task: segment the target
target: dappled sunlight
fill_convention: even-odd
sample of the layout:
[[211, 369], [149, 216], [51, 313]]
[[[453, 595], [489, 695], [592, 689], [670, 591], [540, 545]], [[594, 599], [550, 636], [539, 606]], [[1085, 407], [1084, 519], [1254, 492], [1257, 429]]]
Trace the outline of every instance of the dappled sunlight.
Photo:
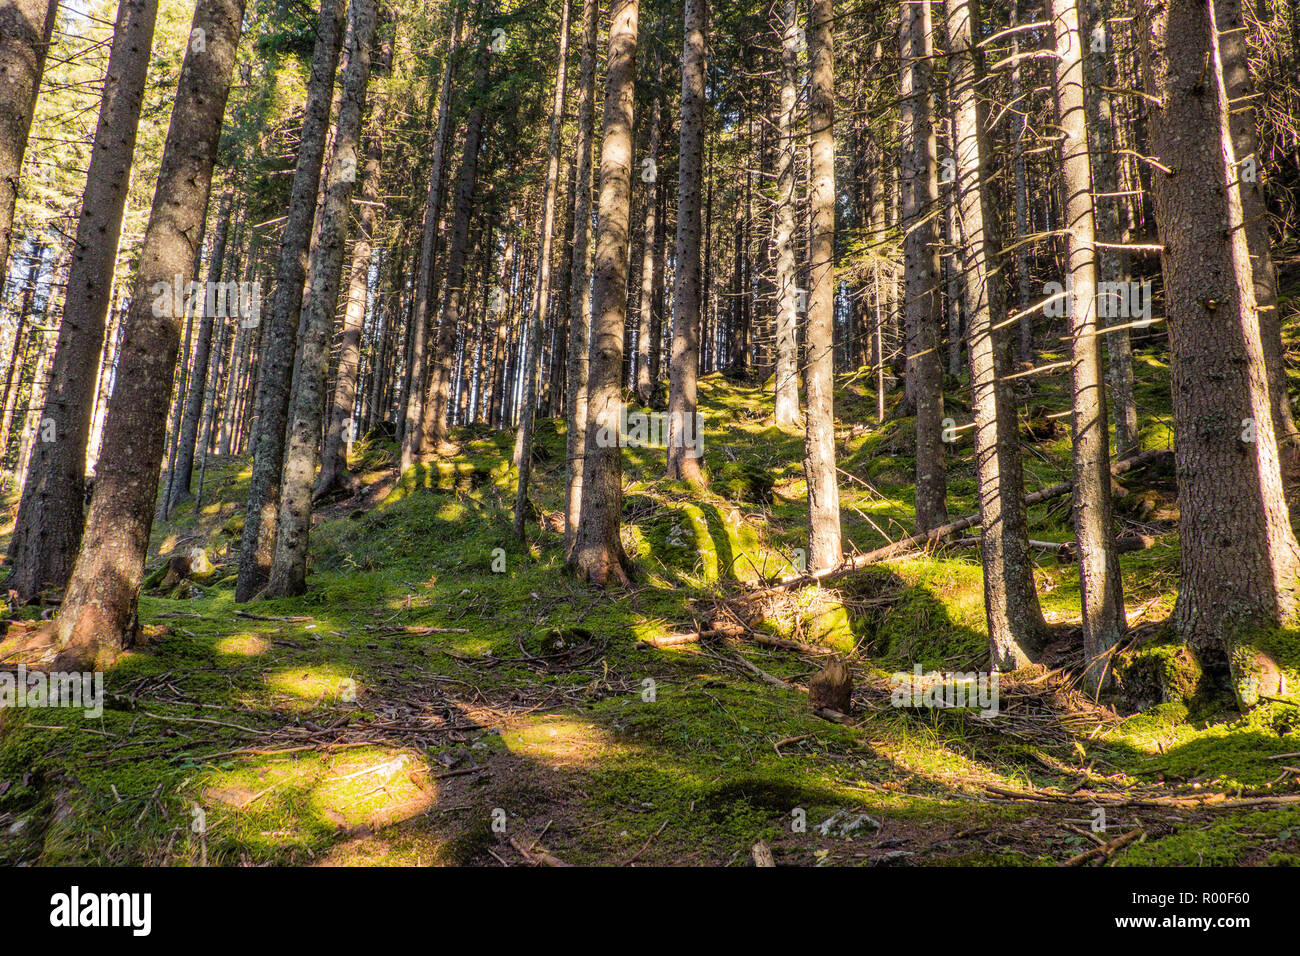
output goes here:
[[264, 679], [267, 687], [277, 694], [293, 698], [302, 703], [317, 704], [324, 701], [347, 703], [358, 700], [364, 692], [352, 673], [339, 665], [286, 666], [266, 673]]
[[220, 639], [214, 645], [215, 649], [222, 654], [240, 657], [255, 657], [266, 653], [270, 650], [271, 644], [264, 636], [252, 633], [234, 634]]
[[593, 722], [581, 720], [575, 717], [556, 715], [544, 715], [513, 722], [500, 736], [510, 752], [548, 766], [564, 768], [592, 768], [614, 751], [624, 750], [625, 746], [617, 742], [603, 729]]

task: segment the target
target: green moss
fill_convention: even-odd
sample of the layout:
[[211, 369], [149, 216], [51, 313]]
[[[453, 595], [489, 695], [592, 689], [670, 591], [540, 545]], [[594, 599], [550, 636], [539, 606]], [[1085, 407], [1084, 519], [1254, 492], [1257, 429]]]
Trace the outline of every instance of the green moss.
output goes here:
[[1170, 702], [1187, 703], [1206, 690], [1202, 667], [1190, 650], [1174, 636], [1171, 629], [1164, 629], [1152, 639], [1124, 649], [1113, 657], [1114, 697], [1126, 711], [1131, 712]]

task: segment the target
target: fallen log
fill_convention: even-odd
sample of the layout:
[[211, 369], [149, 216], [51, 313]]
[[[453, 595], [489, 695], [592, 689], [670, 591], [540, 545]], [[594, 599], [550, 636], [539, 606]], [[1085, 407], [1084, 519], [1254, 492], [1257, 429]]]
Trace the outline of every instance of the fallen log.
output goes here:
[[[888, 545], [852, 557], [836, 567], [792, 576], [767, 587], [738, 596], [737, 601], [752, 601], [795, 588], [842, 578], [865, 567], [899, 555], [922, 545], [937, 546], [946, 537], [980, 523], [980, 515], [976, 512], [928, 531], [915, 534]], [[1168, 458], [1172, 453], [1166, 450], [1151, 450], [1113, 464], [1110, 469], [1113, 476]], [[1026, 507], [1059, 497], [1073, 491], [1074, 479], [1068, 479], [1025, 496]]]

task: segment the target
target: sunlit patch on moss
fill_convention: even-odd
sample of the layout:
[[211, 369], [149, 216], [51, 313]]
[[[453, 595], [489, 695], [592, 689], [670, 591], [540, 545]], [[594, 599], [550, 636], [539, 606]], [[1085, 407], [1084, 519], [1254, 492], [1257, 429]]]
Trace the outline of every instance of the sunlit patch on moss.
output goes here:
[[251, 633], [241, 633], [232, 635], [219, 639], [214, 645], [217, 651], [227, 655], [245, 657], [252, 657], [264, 654], [270, 649], [270, 643], [264, 636]]

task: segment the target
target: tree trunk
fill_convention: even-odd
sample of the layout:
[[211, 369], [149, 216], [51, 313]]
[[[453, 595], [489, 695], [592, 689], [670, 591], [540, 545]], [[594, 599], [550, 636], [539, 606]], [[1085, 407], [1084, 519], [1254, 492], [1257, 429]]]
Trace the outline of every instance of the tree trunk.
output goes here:
[[703, 484], [701, 434], [697, 408], [698, 370], [701, 321], [701, 187], [705, 109], [705, 77], [707, 0], [685, 0], [684, 39], [683, 43], [675, 273], [673, 304], [673, 340], [670, 358], [669, 433], [667, 456], [667, 478]]
[[299, 333], [297, 377], [283, 474], [275, 554], [265, 592], [267, 598], [292, 596], [305, 592], [312, 507], [312, 490], [319, 452], [330, 347], [349, 227], [351, 199], [361, 141], [361, 127], [377, 21], [376, 0], [350, 0], [345, 64], [340, 74], [340, 102], [333, 137], [333, 157], [325, 179], [324, 200], [318, 217], [319, 233], [310, 264], [311, 286]]
[[[357, 428], [355, 409], [361, 360], [361, 338], [365, 322], [373, 251], [373, 237], [378, 211], [384, 203], [380, 189], [385, 136], [390, 96], [386, 91], [375, 98], [369, 122], [370, 133], [348, 281], [344, 323], [332, 400], [321, 459], [321, 469], [312, 495], [318, 500], [341, 485], [347, 473], [347, 449]], [[374, 70], [375, 77], [386, 77], [391, 69], [393, 39], [391, 31], [386, 31], [379, 47]]]
[[3, 409], [0, 413], [0, 465], [6, 460], [13, 419], [18, 397], [21, 378], [27, 352], [26, 343], [30, 340], [24, 338], [32, 307], [40, 271], [43, 265], [45, 247], [38, 244], [33, 251], [16, 323], [10, 360], [8, 364], [3, 391]]
[[581, 511], [588, 412], [589, 358], [591, 322], [590, 288], [592, 259], [590, 235], [596, 45], [600, 18], [597, 0], [585, 0], [583, 18], [583, 44], [580, 69], [576, 151], [577, 181], [574, 212], [572, 275], [570, 286], [566, 411], [566, 478], [565, 549], [566, 561], [570, 559], [576, 543]]
[[1250, 74], [1246, 32], [1240, 0], [1213, 0], [1220, 58], [1227, 99], [1230, 131], [1237, 164], [1237, 182], [1241, 197], [1245, 234], [1250, 255], [1260, 334], [1274, 412], [1273, 422], [1280, 445], [1292, 456], [1300, 455], [1300, 436], [1292, 412], [1277, 296], [1277, 277], [1271, 253], [1268, 220], [1263, 188], [1264, 166], [1258, 151], [1254, 86]]
[[260, 589], [269, 573], [274, 548], [290, 391], [307, 266], [329, 121], [334, 77], [343, 35], [343, 0], [322, 0], [298, 155], [288, 212], [284, 223], [274, 288], [270, 302], [268, 327], [262, 334], [254, 412], [257, 428], [253, 436], [254, 458], [241, 541], [236, 600], [245, 603]]
[[1150, 111], [1151, 146], [1158, 162], [1172, 172], [1152, 176], [1169, 322], [1182, 575], [1173, 620], [1184, 640], [1205, 657], [1229, 659], [1242, 703], [1251, 703], [1248, 687], [1252, 662], [1237, 651], [1252, 629], [1289, 624], [1295, 613], [1294, 591], [1300, 557], [1284, 500], [1249, 246], [1217, 44], [1211, 4], [1145, 2], [1140, 9], [1146, 90], [1156, 100]]
[[836, 566], [842, 561], [842, 551], [834, 433], [833, 382], [833, 335], [835, 294], [834, 249], [836, 192], [833, 126], [834, 106], [833, 32], [832, 0], [811, 0], [809, 14], [811, 159], [810, 168], [811, 187], [810, 202], [812, 215], [809, 264], [810, 286], [807, 321], [805, 474], [808, 488], [810, 539], [808, 553], [809, 570], [817, 571]]
[[425, 395], [422, 413], [422, 434], [419, 447], [421, 457], [428, 459], [442, 451], [447, 442], [450, 414], [450, 392], [454, 367], [456, 339], [467, 304], [466, 289], [466, 263], [469, 252], [469, 236], [479, 159], [486, 117], [484, 100], [488, 82], [491, 53], [485, 40], [477, 50], [473, 105], [467, 121], [462, 159], [457, 179], [451, 235], [443, 284], [446, 290], [439, 324], [433, 365]]
[[[1115, 87], [1115, 52], [1108, 22], [1109, 0], [1088, 0], [1088, 19], [1080, 34], [1089, 38], [1090, 53], [1084, 54], [1089, 90], [1085, 97], [1096, 188], [1095, 208], [1104, 241], [1119, 244], [1125, 239], [1121, 221], [1123, 197], [1112, 195], [1120, 191], [1112, 95], [1107, 88]], [[1117, 457], [1123, 459], [1136, 453], [1139, 448], [1137, 408], [1135, 398], [1129, 318], [1122, 316], [1119, 309], [1110, 309], [1113, 328], [1104, 333]], [[1127, 254], [1122, 250], [1103, 248], [1097, 251], [1098, 281], [1125, 283], [1129, 281]], [[1096, 43], [1091, 40], [1097, 27], [1104, 29], [1104, 42]]]
[[581, 511], [575, 544], [568, 562], [582, 580], [597, 586], [629, 582], [629, 565], [620, 540], [622, 501], [622, 467], [619, 437], [623, 335], [626, 313], [635, 67], [640, 0], [613, 0], [607, 66], [596, 246], [594, 264], [591, 341], [589, 355], [588, 401]]
[[513, 535], [519, 541], [525, 540], [525, 527], [529, 506], [527, 491], [531, 471], [533, 430], [539, 391], [539, 355], [543, 331], [543, 321], [550, 297], [551, 265], [556, 199], [558, 193], [561, 134], [566, 94], [570, 1], [563, 0], [558, 61], [549, 139], [549, 157], [544, 194], [536, 281], [530, 315], [525, 332], [524, 399], [516, 435], [514, 461], [518, 471], [513, 520]]
[[133, 643], [137, 628], [136, 601], [142, 578], [161, 464], [168, 401], [174, 376], [179, 336], [179, 316], [156, 316], [152, 307], [155, 284], [171, 282], [191, 268], [197, 251], [194, 245], [205, 211], [244, 10], [243, 0], [198, 0], [192, 28], [202, 30], [203, 44], [192, 41], [184, 57], [157, 180], [153, 208], [140, 253], [140, 263], [126, 323], [118, 378], [106, 420], [103, 447], [81, 549], [55, 622], [65, 662], [91, 666], [106, 663]]
[[1057, 52], [1055, 87], [1060, 129], [1068, 273], [1072, 281], [1067, 303], [1072, 329], [1074, 516], [1081, 582], [1084, 656], [1087, 683], [1094, 693], [1103, 688], [1112, 651], [1126, 632], [1122, 587], [1112, 525], [1109, 438], [1097, 318], [1097, 255], [1087, 119], [1084, 106], [1084, 68], [1077, 0], [1051, 0]]
[[774, 384], [775, 396], [775, 420], [781, 425], [795, 425], [799, 418], [797, 326], [798, 322], [798, 293], [794, 243], [795, 221], [795, 169], [799, 31], [797, 0], [785, 0], [782, 18], [782, 76], [777, 134], [779, 139], [778, 150], [776, 227], [775, 231], [777, 318]]
[[1016, 411], [1009, 384], [1005, 382], [1011, 360], [1005, 330], [1006, 312], [999, 273], [999, 248], [996, 234], [997, 208], [989, 178], [991, 152], [987, 143], [985, 106], [975, 93], [984, 75], [981, 51], [971, 38], [982, 35], [978, 0], [946, 0], [949, 55], [950, 106], [954, 112], [959, 231], [962, 239], [963, 264], [975, 424], [975, 443], [983, 540], [984, 589], [992, 665], [999, 669], [1021, 667], [1041, 650], [1046, 630], [1034, 585], [1034, 566], [1029, 550]]
[[637, 352], [635, 387], [638, 399], [644, 405], [651, 403], [655, 384], [651, 377], [651, 354], [653, 342], [652, 314], [654, 310], [655, 242], [657, 223], [658, 164], [660, 159], [662, 86], [663, 74], [661, 57], [656, 46], [652, 81], [653, 89], [651, 110], [647, 121], [650, 128], [649, 144], [647, 157], [656, 173], [653, 179], [645, 184], [645, 217], [640, 284], [640, 305], [638, 319]]
[[400, 470], [404, 472], [414, 464], [422, 451], [429, 350], [434, 330], [433, 321], [443, 294], [435, 284], [439, 227], [442, 215], [446, 160], [450, 143], [456, 57], [461, 38], [462, 6], [457, 3], [439, 90], [438, 113], [419, 259], [415, 266], [415, 282], [410, 323], [411, 351], [406, 373], [408, 381], [403, 395]]
[[19, 178], [35, 110], [36, 101], [58, 8], [58, 0], [8, 0], [0, 10], [0, 270], [0, 275], [8, 276], [14, 214], [19, 190]]
[[[113, 289], [113, 276], [157, 11], [157, 0], [122, 0], [119, 7], [69, 275], [39, 440], [34, 444], [9, 550], [9, 561], [15, 572], [9, 586], [28, 602], [45, 589], [60, 589], [68, 582], [83, 530], [86, 453], [95, 398], [98, 366]], [[158, 290], [150, 290], [149, 302], [153, 302]], [[53, 423], [49, 432], [44, 426], [45, 419]]]
[[170, 482], [170, 508], [190, 498], [193, 467], [210, 362], [214, 329], [216, 289], [221, 280], [233, 212], [234, 190], [229, 186], [219, 202], [215, 229], [209, 258], [207, 283], [196, 295], [196, 309], [202, 310], [189, 376], [176, 457], [175, 469]]
[[903, 233], [907, 383], [916, 416], [915, 529], [922, 532], [947, 522], [946, 483], [942, 421], [944, 416], [943, 369], [939, 350], [942, 315], [939, 260], [935, 223], [938, 214], [937, 147], [931, 99], [932, 20], [929, 3], [922, 0], [903, 0], [901, 24], [901, 127], [902, 131], [901, 226]]

